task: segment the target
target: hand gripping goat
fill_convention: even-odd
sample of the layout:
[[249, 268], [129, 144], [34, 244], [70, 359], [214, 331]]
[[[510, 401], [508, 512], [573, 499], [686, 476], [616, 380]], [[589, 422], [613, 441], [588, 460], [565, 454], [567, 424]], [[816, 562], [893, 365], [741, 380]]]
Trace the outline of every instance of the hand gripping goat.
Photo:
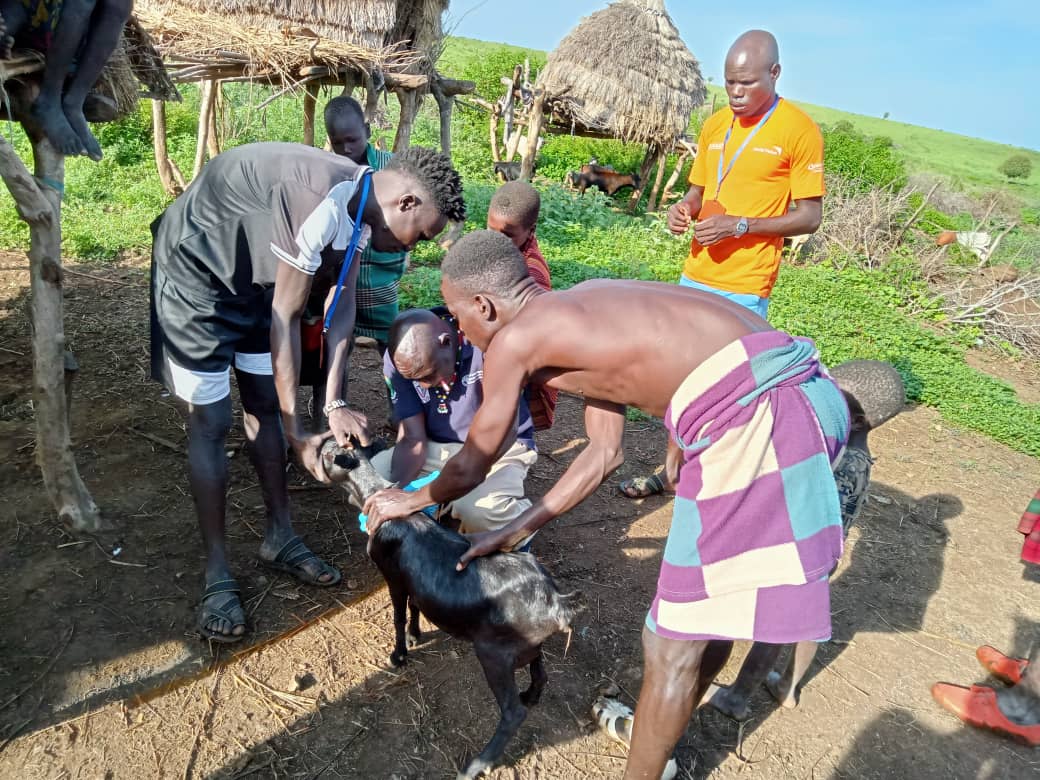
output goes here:
[[[368, 541], [367, 550], [388, 584], [393, 607], [396, 642], [390, 661], [395, 667], [406, 663], [407, 651], [421, 640], [419, 613], [450, 636], [471, 642], [502, 715], [496, 733], [477, 757], [457, 776], [457, 780], [470, 780], [491, 769], [504, 753], [505, 747], [527, 716], [527, 706], [537, 704], [547, 679], [540, 650], [544, 641], [558, 631], [568, 631], [573, 617], [583, 606], [580, 593], [562, 594], [553, 580], [531, 554], [501, 553], [472, 560], [462, 572], [456, 571], [456, 563], [469, 544], [462, 536], [434, 522], [421, 512], [406, 518], [383, 523]], [[360, 509], [369, 495], [391, 485], [375, 471], [362, 449], [343, 450], [330, 440], [321, 451], [326, 470], [332, 480], [341, 483], [351, 503]], [[518, 691], [514, 670], [529, 665], [532, 685], [522, 693]]]

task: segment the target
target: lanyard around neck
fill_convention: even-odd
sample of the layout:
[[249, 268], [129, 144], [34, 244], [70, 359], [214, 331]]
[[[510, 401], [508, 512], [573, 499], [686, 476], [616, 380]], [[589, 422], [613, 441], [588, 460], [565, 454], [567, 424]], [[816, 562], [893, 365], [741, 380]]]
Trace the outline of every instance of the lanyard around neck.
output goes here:
[[352, 237], [344, 258], [337, 283], [337, 288], [324, 321], [323, 332], [328, 333], [343, 287], [345, 279], [353, 260], [360, 237], [363, 226], [362, 220], [368, 196], [372, 171], [370, 170], [362, 175], [362, 189], [353, 231]]
[[731, 171], [736, 161], [754, 136], [770, 118], [779, 103], [778, 95], [769, 109], [762, 117], [737, 149], [724, 172], [723, 167], [726, 148], [732, 132], [736, 117], [732, 119], [724, 139], [718, 162], [717, 173], [717, 185], [715, 195], [717, 200], [723, 182]]

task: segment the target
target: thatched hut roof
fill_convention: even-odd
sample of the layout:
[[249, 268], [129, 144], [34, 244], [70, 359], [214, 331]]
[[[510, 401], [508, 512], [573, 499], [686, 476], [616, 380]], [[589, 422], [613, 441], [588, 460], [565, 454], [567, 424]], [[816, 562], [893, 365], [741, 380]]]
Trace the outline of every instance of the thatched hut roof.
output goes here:
[[681, 39], [661, 0], [620, 0], [583, 19], [548, 57], [547, 64], [538, 77], [537, 86], [546, 92], [546, 111], [552, 122], [601, 133], [626, 141], [669, 145], [686, 130], [693, 109], [705, 101], [706, 90], [697, 61]]
[[[137, 0], [135, 10], [155, 37], [164, 56], [179, 69], [177, 77], [186, 81], [196, 74], [200, 77], [229, 77], [238, 68], [243, 76], [269, 77], [290, 80], [307, 66], [324, 65], [335, 71], [349, 68], [367, 73], [377, 70], [387, 73], [433, 73], [432, 60], [423, 55], [438, 51], [442, 36], [441, 17], [449, 0], [275, 0], [266, 4], [251, 0]], [[206, 65], [212, 66], [214, 73], [203, 73]]]

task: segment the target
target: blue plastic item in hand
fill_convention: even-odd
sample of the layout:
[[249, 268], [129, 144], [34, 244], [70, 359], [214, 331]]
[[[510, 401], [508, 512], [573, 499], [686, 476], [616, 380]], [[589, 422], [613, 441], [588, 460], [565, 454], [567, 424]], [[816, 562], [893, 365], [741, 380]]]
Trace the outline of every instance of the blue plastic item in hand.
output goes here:
[[[433, 482], [440, 474], [439, 469], [424, 477], [420, 477], [414, 480], [402, 489], [406, 492], [413, 492]], [[367, 524], [367, 516], [360, 512], [358, 517], [360, 529], [363, 532], [368, 533]], [[435, 515], [436, 505], [432, 505], [421, 510], [425, 514], [432, 519], [435, 519]]]

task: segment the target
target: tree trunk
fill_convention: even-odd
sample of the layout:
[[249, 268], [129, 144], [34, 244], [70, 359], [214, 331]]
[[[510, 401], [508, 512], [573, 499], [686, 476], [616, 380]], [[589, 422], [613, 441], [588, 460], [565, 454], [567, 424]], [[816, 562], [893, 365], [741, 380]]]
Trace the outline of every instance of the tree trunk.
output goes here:
[[214, 109], [216, 93], [214, 80], [207, 80], [202, 83], [201, 103], [196, 152], [193, 166], [192, 181], [198, 176], [205, 161], [210, 124], [210, 117]]
[[378, 107], [378, 102], [380, 91], [376, 89], [374, 81], [370, 74], [365, 76], [366, 99], [365, 104], [365, 121], [370, 123], [374, 120], [376, 111]]
[[184, 191], [185, 185], [183, 174], [169, 156], [167, 146], [167, 131], [165, 105], [164, 101], [153, 99], [152, 104], [153, 130], [153, 146], [156, 165], [163, 188], [169, 195], [174, 197], [178, 196]]
[[222, 89], [219, 81], [213, 81], [213, 88], [214, 92], [213, 101], [213, 105], [209, 115], [207, 135], [207, 154], [210, 160], [220, 153], [219, 123], [219, 119], [222, 103]]
[[660, 205], [664, 206], [671, 197], [673, 188], [677, 183], [682, 171], [684, 165], [689, 156], [689, 152], [684, 150], [679, 156], [676, 162], [675, 168], [669, 177], [661, 194]]
[[60, 205], [64, 173], [64, 157], [56, 152], [46, 140], [33, 139], [36, 178], [52, 186], [39, 187], [6, 140], [0, 137], [0, 172], [12, 195], [20, 215], [30, 226], [30, 267], [33, 337], [33, 397], [37, 426], [36, 458], [41, 470], [46, 491], [61, 520], [76, 531], [97, 531], [103, 527], [99, 510], [81, 479], [72, 453], [65, 382], [66, 353], [63, 323]]
[[663, 180], [667, 159], [667, 154], [662, 150], [658, 156], [658, 160], [657, 171], [654, 184], [648, 200], [647, 209], [648, 213], [655, 211], [657, 206], [657, 196]]
[[408, 148], [413, 125], [418, 109], [419, 102], [417, 93], [413, 90], [397, 90], [396, 94], [400, 105], [400, 119], [392, 150], [393, 154], [399, 154]]
[[522, 158], [520, 179], [524, 181], [531, 181], [537, 160], [538, 150], [538, 140], [541, 133], [544, 121], [544, 105], [545, 99], [544, 92], [540, 92], [536, 96], [529, 116], [527, 132], [527, 154]]
[[451, 159], [451, 121], [454, 102], [454, 97], [446, 93], [438, 79], [434, 79], [431, 86], [432, 93], [438, 105], [440, 126], [440, 142], [442, 153]]
[[656, 144], [652, 142], [647, 146], [647, 151], [640, 169], [640, 186], [633, 191], [627, 208], [628, 214], [634, 214], [640, 200], [647, 186], [647, 180], [658, 153], [658, 148]]
[[315, 120], [315, 115], [318, 86], [312, 83], [305, 85], [305, 92], [303, 102], [303, 144], [310, 146], [314, 146]]

